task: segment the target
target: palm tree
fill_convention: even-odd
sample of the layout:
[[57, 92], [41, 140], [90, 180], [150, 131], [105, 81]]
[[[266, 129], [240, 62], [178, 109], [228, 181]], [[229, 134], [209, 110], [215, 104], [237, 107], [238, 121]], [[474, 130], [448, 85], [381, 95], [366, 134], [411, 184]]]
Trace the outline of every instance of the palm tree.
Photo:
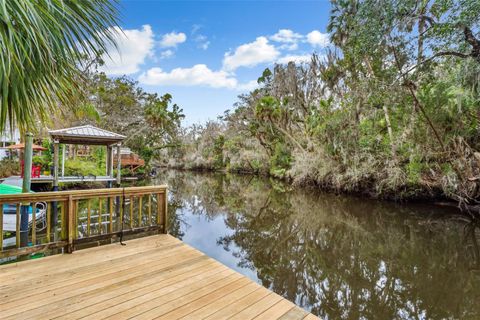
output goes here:
[[117, 32], [118, 1], [104, 0], [0, 0], [0, 132], [5, 130], [7, 122], [12, 127], [17, 127], [22, 131], [33, 129], [40, 122], [45, 123], [49, 115], [57, 112], [61, 107], [72, 107], [79, 101], [81, 73], [78, 67], [86, 56], [98, 56], [107, 51], [108, 47], [115, 46], [115, 37]]

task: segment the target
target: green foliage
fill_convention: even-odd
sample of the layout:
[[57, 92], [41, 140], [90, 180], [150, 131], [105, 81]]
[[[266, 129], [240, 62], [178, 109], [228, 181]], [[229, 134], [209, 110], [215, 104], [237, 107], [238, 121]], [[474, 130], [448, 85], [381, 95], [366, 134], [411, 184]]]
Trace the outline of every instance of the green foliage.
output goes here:
[[42, 142], [42, 147], [46, 148], [47, 149], [41, 152], [43, 153], [41, 153], [45, 160], [44, 161], [49, 164], [53, 162], [52, 143], [50, 139], [43, 139]]
[[91, 160], [96, 163], [97, 168], [105, 170], [106, 166], [106, 148], [102, 146], [96, 146], [98, 147], [93, 147], [92, 158]]
[[43, 156], [34, 156], [33, 155], [32, 162], [35, 165], [39, 165], [41, 166], [43, 170], [48, 170], [50, 162], [49, 163], [48, 159]]
[[4, 160], [0, 160], [0, 177], [4, 178], [7, 177], [14, 175], [19, 175], [20, 173], [20, 165], [18, 161], [14, 160], [6, 159], [2, 159]]
[[290, 149], [285, 146], [285, 145], [281, 143], [277, 143], [273, 154], [270, 160], [270, 173], [274, 176], [283, 178], [286, 174], [287, 170], [290, 169], [292, 160], [291, 153]]
[[105, 169], [99, 167], [96, 163], [92, 161], [88, 161], [77, 159], [69, 159], [65, 161], [65, 175], [70, 176], [90, 176], [88, 175], [100, 176], [105, 175]]
[[223, 135], [221, 135], [216, 138], [215, 137], [213, 148], [213, 155], [214, 159], [213, 161], [213, 165], [215, 169], [220, 169], [224, 168], [225, 163], [224, 165], [223, 148], [225, 143], [225, 139]]
[[412, 157], [412, 158], [408, 163], [406, 166], [407, 178], [409, 183], [413, 185], [418, 185], [422, 176], [422, 172], [424, 171], [426, 167], [419, 157]]

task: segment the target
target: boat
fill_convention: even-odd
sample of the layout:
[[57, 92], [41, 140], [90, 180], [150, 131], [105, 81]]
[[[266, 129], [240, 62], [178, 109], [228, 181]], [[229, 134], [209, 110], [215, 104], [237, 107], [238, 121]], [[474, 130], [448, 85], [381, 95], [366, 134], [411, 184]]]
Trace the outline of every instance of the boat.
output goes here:
[[[3, 232], [15, 233], [17, 229], [16, 221], [16, 206], [9, 204], [3, 204]], [[42, 202], [35, 203], [35, 221], [37, 226], [36, 230], [40, 231], [46, 228], [46, 212], [47, 207], [46, 203]], [[22, 188], [17, 185], [13, 185], [4, 183], [9, 180], [6, 180], [0, 184], [0, 195], [13, 194], [17, 194], [22, 193]], [[11, 237], [8, 237], [3, 240], [3, 246], [6, 247], [11, 246], [16, 244], [15, 234]], [[28, 206], [28, 224], [30, 229], [32, 224], [33, 218], [33, 210], [32, 206]]]

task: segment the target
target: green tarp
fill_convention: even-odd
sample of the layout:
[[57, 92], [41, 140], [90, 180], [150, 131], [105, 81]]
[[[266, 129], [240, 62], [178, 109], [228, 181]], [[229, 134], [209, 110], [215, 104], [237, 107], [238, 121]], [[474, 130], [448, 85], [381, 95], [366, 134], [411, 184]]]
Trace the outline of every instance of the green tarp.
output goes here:
[[20, 187], [10, 185], [6, 184], [0, 184], [0, 195], [9, 194], [17, 194], [22, 193], [22, 188]]

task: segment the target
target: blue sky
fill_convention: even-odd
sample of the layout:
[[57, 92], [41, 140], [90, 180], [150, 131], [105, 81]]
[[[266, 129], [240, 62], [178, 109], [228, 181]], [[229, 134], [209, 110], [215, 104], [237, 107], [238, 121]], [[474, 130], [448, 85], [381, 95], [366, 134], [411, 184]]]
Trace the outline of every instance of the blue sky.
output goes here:
[[326, 30], [330, 6], [328, 1], [198, 1], [124, 0], [120, 2], [121, 16], [121, 27], [124, 35], [119, 40], [119, 53], [110, 50], [111, 59], [105, 58], [107, 62], [103, 69], [108, 74], [112, 76], [126, 75], [138, 81], [145, 90], [162, 94], [167, 92], [172, 94], [175, 102], [183, 108], [186, 115], [185, 125], [215, 119], [234, 104], [237, 96], [254, 88], [256, 80], [265, 68], [291, 60], [304, 61], [314, 52], [322, 53], [328, 45], [328, 36]]

